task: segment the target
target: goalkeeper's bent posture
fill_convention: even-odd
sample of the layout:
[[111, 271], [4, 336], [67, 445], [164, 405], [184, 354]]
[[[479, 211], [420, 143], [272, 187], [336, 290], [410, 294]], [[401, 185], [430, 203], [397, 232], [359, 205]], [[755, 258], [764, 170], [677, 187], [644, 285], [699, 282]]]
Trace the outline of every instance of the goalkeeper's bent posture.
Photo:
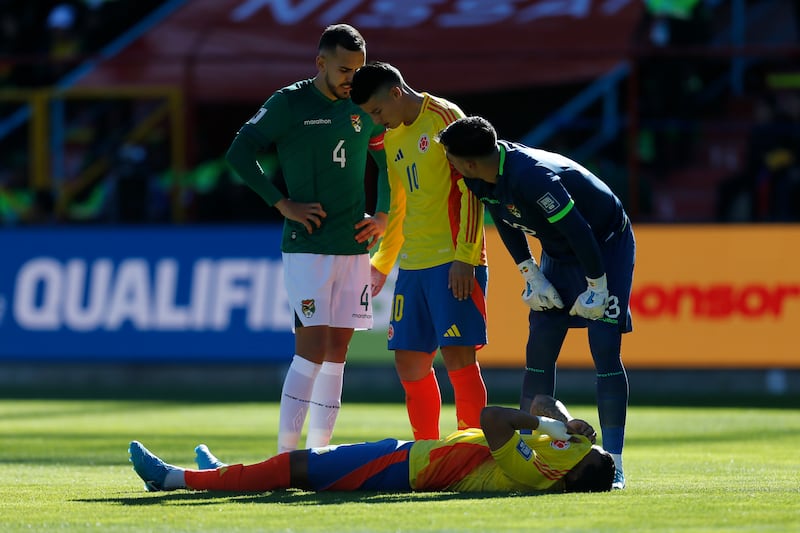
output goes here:
[[[505, 245], [526, 281], [523, 299], [530, 308], [526, 366], [520, 403], [523, 410], [536, 394], [554, 394], [556, 362], [568, 329], [574, 327], [586, 327], [596, 374], [598, 412], [604, 447], [614, 458], [617, 470], [614, 488], [623, 489], [626, 483], [621, 465], [628, 396], [628, 383], [620, 352], [622, 334], [632, 330], [629, 303], [634, 267], [635, 241], [629, 220], [620, 201], [605, 183], [581, 165], [561, 155], [498, 139], [493, 126], [480, 116], [455, 120], [439, 134], [439, 141], [444, 147], [451, 163], [463, 175], [466, 186], [485, 204]], [[541, 268], [532, 257], [527, 235], [535, 236], [542, 244]]]
[[[481, 414], [481, 429], [459, 430], [443, 440], [400, 441], [393, 439], [285, 452], [260, 463], [249, 465], [225, 465], [209, 470], [184, 469], [165, 463], [136, 441], [131, 442], [129, 450], [134, 469], [150, 491], [183, 489], [243, 492], [258, 492], [294, 488], [317, 491], [359, 491], [556, 492], [597, 492], [610, 490], [615, 474], [614, 462], [609, 453], [595, 445], [595, 431], [586, 421], [572, 418], [562, 403], [549, 396], [539, 394], [531, 404], [531, 414], [515, 409], [493, 406], [484, 408]], [[534, 430], [533, 434], [520, 434], [517, 430]]]

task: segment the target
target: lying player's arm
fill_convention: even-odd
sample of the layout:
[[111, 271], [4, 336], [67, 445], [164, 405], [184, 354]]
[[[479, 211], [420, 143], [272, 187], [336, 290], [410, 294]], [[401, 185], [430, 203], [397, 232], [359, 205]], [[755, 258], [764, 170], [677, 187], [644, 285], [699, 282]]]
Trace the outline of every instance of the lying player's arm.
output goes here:
[[566, 424], [570, 434], [581, 434], [589, 438], [592, 443], [596, 443], [596, 433], [592, 426], [583, 420], [574, 418], [568, 411], [564, 404], [560, 401], [548, 395], [542, 394], [537, 394], [534, 398], [530, 408], [531, 414], [539, 416], [545, 416], [562, 422]]
[[537, 430], [559, 440], [568, 440], [567, 428], [563, 422], [544, 416], [533, 415], [517, 409], [495, 406], [489, 406], [482, 410], [480, 420], [482, 429], [491, 450], [498, 450], [511, 439], [517, 437], [517, 431], [522, 429]]

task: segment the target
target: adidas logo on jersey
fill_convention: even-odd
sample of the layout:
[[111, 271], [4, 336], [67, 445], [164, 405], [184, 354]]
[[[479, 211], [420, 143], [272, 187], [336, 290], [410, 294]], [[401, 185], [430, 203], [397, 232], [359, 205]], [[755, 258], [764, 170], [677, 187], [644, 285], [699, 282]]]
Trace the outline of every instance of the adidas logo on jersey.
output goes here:
[[398, 149], [398, 151], [395, 157], [394, 161], [397, 162], [403, 159], [404, 157], [403, 153], [401, 149]]
[[450, 338], [461, 337], [461, 334], [459, 328], [454, 324], [449, 327], [448, 329], [443, 336], [446, 338]]

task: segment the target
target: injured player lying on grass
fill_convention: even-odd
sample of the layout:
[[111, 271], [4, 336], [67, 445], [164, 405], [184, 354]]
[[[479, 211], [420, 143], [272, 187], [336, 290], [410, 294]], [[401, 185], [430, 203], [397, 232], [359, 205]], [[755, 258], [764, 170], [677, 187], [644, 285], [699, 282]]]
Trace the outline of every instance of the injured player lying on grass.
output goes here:
[[[532, 404], [530, 413], [506, 407], [492, 406], [484, 408], [481, 415], [481, 427], [458, 431], [441, 440], [404, 441], [388, 438], [380, 441], [338, 445], [281, 453], [262, 462], [249, 465], [221, 463], [203, 444], [195, 448], [199, 469], [185, 469], [164, 462], [137, 441], [130, 442], [129, 451], [134, 470], [144, 481], [148, 491], [159, 491], [180, 489], [240, 492], [262, 492], [292, 488], [315, 491], [371, 491], [388, 492], [417, 491], [538, 493], [543, 492], [598, 492], [611, 490], [615, 472], [614, 462], [609, 453], [595, 445], [596, 432], [586, 421], [572, 418], [563, 404], [550, 396], [538, 395]], [[519, 430], [533, 430], [529, 434]]]

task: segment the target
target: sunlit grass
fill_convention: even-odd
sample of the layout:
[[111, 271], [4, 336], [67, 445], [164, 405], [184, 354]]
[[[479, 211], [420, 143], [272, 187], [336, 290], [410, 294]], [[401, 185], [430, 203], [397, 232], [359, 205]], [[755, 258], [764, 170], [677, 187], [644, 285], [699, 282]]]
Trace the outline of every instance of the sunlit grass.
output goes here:
[[[419, 493], [413, 494], [339, 493], [316, 494], [302, 491], [283, 491], [254, 495], [186, 492], [146, 493], [128, 461], [127, 443], [136, 438], [169, 462], [192, 467], [194, 445], [203, 441], [226, 462], [260, 462], [276, 450], [277, 404], [232, 403], [0, 400], [0, 522], [4, 531], [100, 530], [123, 531], [692, 531], [791, 531], [800, 523], [800, 465], [795, 448], [800, 437], [800, 410], [631, 407], [625, 456], [628, 490], [606, 494], [521, 496]], [[386, 437], [411, 438], [403, 404], [350, 404], [343, 406], [333, 442], [352, 442]], [[596, 422], [594, 405], [569, 406], [575, 415]], [[442, 431], [450, 430], [455, 417], [449, 407], [442, 414]]]

